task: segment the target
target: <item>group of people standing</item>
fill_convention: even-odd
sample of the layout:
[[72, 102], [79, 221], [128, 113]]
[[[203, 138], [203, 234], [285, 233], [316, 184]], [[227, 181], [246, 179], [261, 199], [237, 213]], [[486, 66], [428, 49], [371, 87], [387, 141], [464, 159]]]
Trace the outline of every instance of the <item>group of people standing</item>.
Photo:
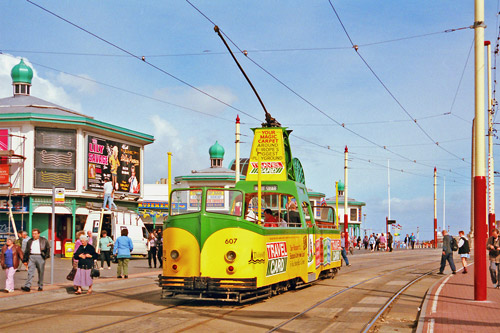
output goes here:
[[151, 264], [153, 260], [154, 268], [158, 267], [157, 266], [157, 258], [158, 260], [159, 268], [162, 268], [162, 263], [163, 243], [163, 239], [161, 229], [157, 229], [159, 230], [154, 230], [149, 234], [148, 239], [147, 245], [148, 253], [148, 262], [149, 268], [153, 268]]
[[387, 250], [392, 253], [393, 247], [393, 238], [392, 233], [388, 232], [386, 237], [384, 233], [378, 235], [374, 233], [370, 235], [371, 236], [366, 235], [363, 240], [363, 245], [366, 251], [368, 249], [372, 252], [382, 250]]
[[15, 237], [10, 237], [6, 240], [6, 244], [2, 248], [0, 258], [2, 269], [4, 269], [6, 274], [6, 281], [5, 290], [8, 292], [14, 292], [14, 277], [16, 272], [24, 265], [28, 271], [28, 275], [26, 283], [20, 289], [28, 293], [31, 289], [31, 285], [36, 271], [38, 272], [38, 290], [43, 291], [43, 279], [44, 275], [45, 261], [48, 257], [50, 252], [50, 246], [48, 240], [40, 236], [40, 230], [36, 228], [32, 230], [32, 238], [29, 239], [27, 231], [19, 231], [17, 240]]
[[[114, 241], [107, 235], [107, 231], [103, 230], [98, 244], [93, 244], [92, 232], [88, 231], [86, 235], [84, 231], [78, 232], [73, 257], [73, 269], [67, 279], [73, 280], [75, 294], [82, 294], [82, 287], [88, 287], [87, 294], [91, 294], [93, 282], [91, 274], [92, 269], [97, 269], [95, 262], [100, 256], [101, 262], [100, 270], [104, 270], [104, 261], [110, 270], [111, 268], [111, 253], [115, 255], [118, 261], [117, 272], [117, 278], [128, 278], [128, 266], [133, 248], [133, 242], [128, 235], [128, 231], [125, 227], [121, 232], [121, 236]], [[13, 236], [6, 239], [6, 244], [2, 247], [0, 256], [1, 266], [5, 271], [6, 277], [5, 291], [14, 292], [14, 274], [24, 266], [28, 269], [27, 279], [21, 290], [30, 292], [36, 271], [38, 275], [38, 291], [43, 291], [45, 263], [50, 254], [50, 245], [48, 240], [40, 235], [40, 230], [35, 228], [32, 232], [32, 238], [29, 238], [27, 231], [20, 231], [18, 240]], [[151, 232], [147, 247], [154, 253], [154, 263], [156, 268], [156, 255], [161, 265], [162, 241], [161, 230]]]
[[76, 273], [73, 280], [76, 295], [82, 294], [82, 287], [88, 287], [87, 295], [92, 293], [93, 280], [91, 273], [94, 267], [94, 263], [100, 255], [101, 263], [100, 271], [104, 269], [105, 260], [110, 270], [111, 268], [111, 251], [116, 257], [118, 262], [117, 271], [117, 278], [128, 278], [128, 266], [133, 248], [133, 243], [130, 237], [128, 237], [128, 229], [125, 228], [121, 230], [121, 236], [117, 238], [115, 242], [107, 235], [107, 231], [103, 230], [96, 250], [92, 243], [93, 243], [92, 233], [89, 230], [87, 235], [82, 231], [77, 234], [78, 238], [75, 244], [75, 249], [73, 257], [73, 268], [76, 268]]

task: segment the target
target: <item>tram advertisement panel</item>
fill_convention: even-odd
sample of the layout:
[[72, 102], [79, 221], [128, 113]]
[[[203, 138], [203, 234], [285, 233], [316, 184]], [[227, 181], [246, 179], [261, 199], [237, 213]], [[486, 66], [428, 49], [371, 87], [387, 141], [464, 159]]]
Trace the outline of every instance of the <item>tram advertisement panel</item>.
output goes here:
[[286, 181], [286, 166], [284, 148], [283, 132], [281, 128], [276, 129], [268, 128], [260, 128], [255, 129], [255, 133], [251, 151], [250, 162], [247, 173], [246, 181], [256, 181], [258, 176], [258, 157], [257, 152], [259, 152], [261, 156], [261, 176], [262, 180], [279, 181]]
[[138, 195], [140, 192], [140, 179], [141, 181], [140, 168], [141, 152], [139, 147], [120, 142], [110, 140], [88, 135], [87, 140], [88, 153], [87, 160], [87, 188], [90, 190], [102, 190], [104, 185], [104, 180], [110, 180], [114, 188], [117, 192], [125, 192]]

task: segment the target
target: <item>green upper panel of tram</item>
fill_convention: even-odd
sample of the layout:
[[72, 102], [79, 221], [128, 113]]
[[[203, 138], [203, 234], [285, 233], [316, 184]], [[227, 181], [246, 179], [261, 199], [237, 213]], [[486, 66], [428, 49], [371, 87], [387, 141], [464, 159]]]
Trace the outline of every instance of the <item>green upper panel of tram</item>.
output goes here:
[[29, 66], [24, 63], [23, 59], [21, 59], [20, 63], [13, 67], [11, 71], [11, 77], [13, 81], [13, 83], [22, 83], [31, 84], [31, 83], [33, 76], [33, 70]]

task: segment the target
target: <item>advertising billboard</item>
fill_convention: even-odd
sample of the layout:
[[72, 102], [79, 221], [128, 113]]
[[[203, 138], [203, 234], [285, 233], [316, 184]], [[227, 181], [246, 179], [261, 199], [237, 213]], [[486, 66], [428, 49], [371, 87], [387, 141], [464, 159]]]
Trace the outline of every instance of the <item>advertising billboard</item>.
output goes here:
[[87, 140], [88, 153], [87, 156], [87, 189], [91, 190], [102, 191], [105, 180], [110, 180], [116, 192], [123, 192], [136, 195], [140, 194], [140, 186], [141, 176], [140, 174], [141, 148], [137, 146], [133, 146], [125, 143], [88, 135]]

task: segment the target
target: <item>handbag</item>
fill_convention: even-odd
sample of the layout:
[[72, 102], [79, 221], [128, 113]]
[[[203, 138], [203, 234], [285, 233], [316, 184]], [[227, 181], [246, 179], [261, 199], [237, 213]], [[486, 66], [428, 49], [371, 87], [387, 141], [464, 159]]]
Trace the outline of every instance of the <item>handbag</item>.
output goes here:
[[75, 277], [77, 270], [77, 269], [73, 267], [69, 274], [67, 275], [66, 279], [70, 281], [73, 281]]
[[96, 261], [94, 261], [94, 264], [91, 270], [91, 278], [100, 277], [100, 273], [99, 269], [96, 268]]

